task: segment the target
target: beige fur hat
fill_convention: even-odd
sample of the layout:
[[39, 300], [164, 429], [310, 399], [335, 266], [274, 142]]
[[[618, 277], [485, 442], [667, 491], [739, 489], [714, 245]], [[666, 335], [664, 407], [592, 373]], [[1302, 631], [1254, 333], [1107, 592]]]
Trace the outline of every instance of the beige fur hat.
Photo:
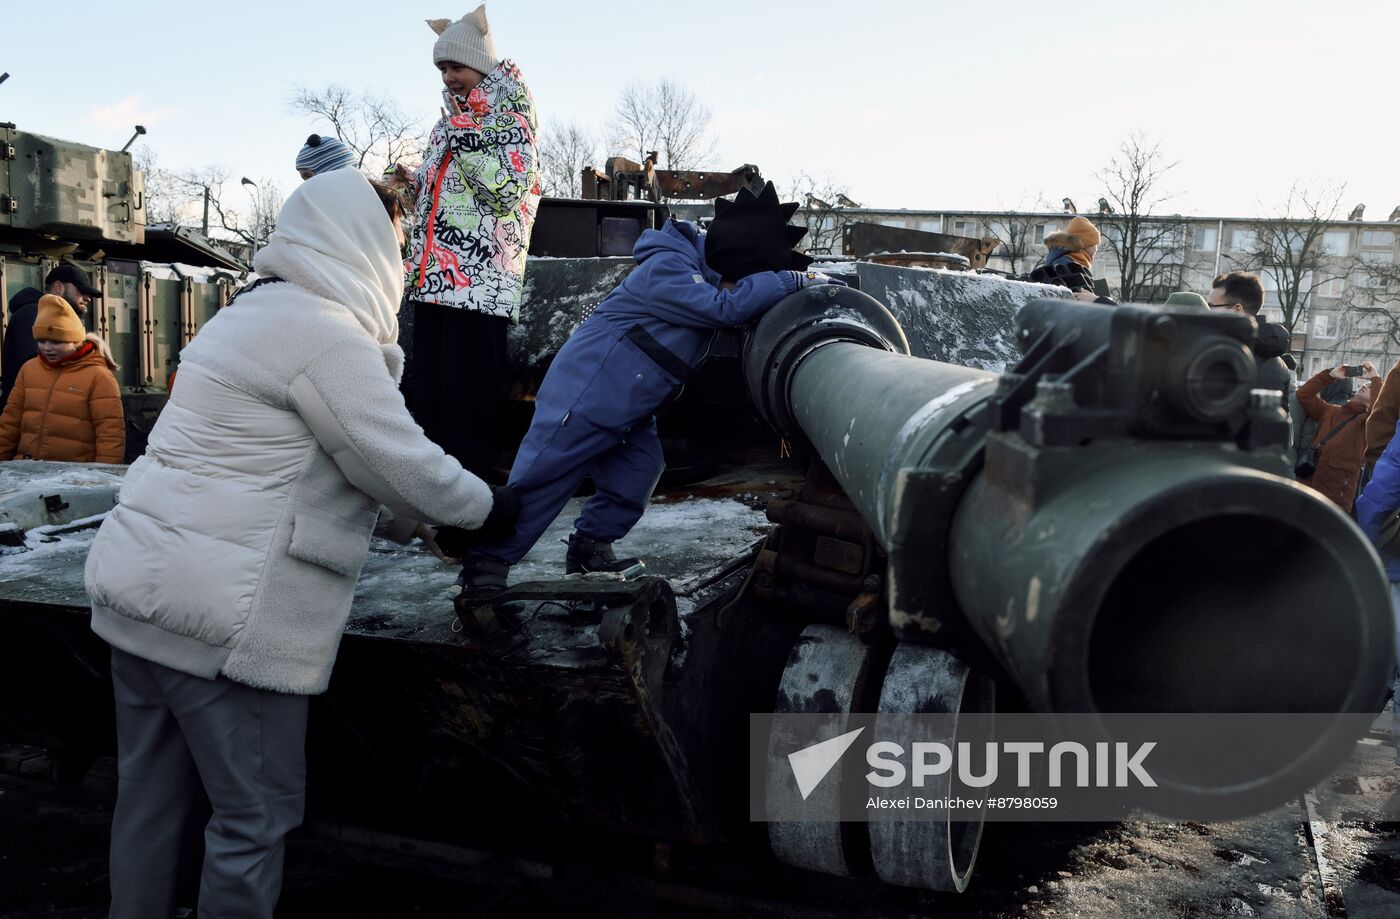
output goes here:
[[470, 13], [455, 22], [445, 19], [427, 20], [428, 24], [439, 37], [433, 48], [433, 63], [451, 62], [467, 66], [484, 74], [488, 74], [495, 69], [500, 60], [495, 48], [483, 3]]

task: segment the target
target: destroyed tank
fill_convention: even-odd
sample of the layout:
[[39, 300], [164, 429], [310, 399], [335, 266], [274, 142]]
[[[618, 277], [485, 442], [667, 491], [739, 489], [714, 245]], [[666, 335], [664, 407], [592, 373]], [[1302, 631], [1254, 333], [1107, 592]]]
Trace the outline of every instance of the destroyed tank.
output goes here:
[[[328, 693], [314, 699], [307, 746], [312, 816], [540, 859], [570, 853], [638, 875], [681, 868], [703, 885], [747, 879], [791, 891], [825, 875], [863, 890], [963, 891], [971, 881], [982, 837], [982, 818], [852, 824], [825, 820], [752, 822], [750, 752], [780, 739], [750, 735], [752, 713], [822, 713], [839, 717], [908, 713], [1216, 711], [1370, 712], [1382, 694], [1392, 641], [1388, 592], [1374, 552], [1344, 515], [1288, 479], [1285, 420], [1269, 397], [1254, 393], [1249, 320], [1128, 306], [1115, 311], [1055, 298], [1064, 291], [985, 275], [853, 261], [829, 266], [851, 285], [804, 290], [780, 303], [752, 329], [718, 336], [703, 370], [662, 421], [668, 460], [680, 467], [619, 551], [647, 559], [645, 578], [561, 578], [573, 503], [515, 572], [516, 582], [461, 632], [449, 592], [453, 572], [422, 552], [376, 541], [365, 565]], [[101, 515], [115, 503], [122, 469], [60, 464], [0, 464], [0, 694], [0, 740], [43, 745], [65, 779], [114, 751], [108, 648], [90, 632], [82, 565]], [[655, 202], [558, 202], [528, 268], [521, 324], [512, 333], [517, 427], [552, 355], [586, 310], [630, 271], [626, 240], [665, 216]], [[1249, 773], [1245, 791], [1190, 774], [1180, 781], [1185, 799], [1222, 798], [1246, 814], [1290, 798], [1337, 763], [1350, 728], [1300, 739], [1289, 756]], [[1233, 650], [1259, 632], [1282, 637], [1274, 654], [1243, 662]], [[787, 792], [781, 773], [770, 773], [758, 804]], [[836, 767], [840, 793], [864, 787], [860, 773]], [[1342, 665], [1317, 672], [1318, 649]], [[1322, 607], [1342, 612], [1322, 625], [1311, 613]]]

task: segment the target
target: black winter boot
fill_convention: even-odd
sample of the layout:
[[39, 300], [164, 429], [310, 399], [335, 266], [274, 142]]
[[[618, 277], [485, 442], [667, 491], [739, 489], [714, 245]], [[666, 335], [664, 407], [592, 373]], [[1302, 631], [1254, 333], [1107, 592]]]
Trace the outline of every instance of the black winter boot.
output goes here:
[[468, 557], [453, 589], [453, 604], [458, 622], [453, 628], [454, 632], [464, 632], [471, 639], [496, 653], [504, 653], [506, 646], [517, 639], [522, 627], [514, 608], [519, 604], [494, 602], [495, 598], [504, 593], [510, 566], [486, 559]]
[[645, 564], [638, 558], [617, 559], [611, 543], [594, 540], [576, 533], [569, 535], [566, 559], [566, 574], [609, 573], [618, 575], [624, 578], [635, 578], [645, 571]]
[[454, 601], [458, 606], [471, 605], [487, 601], [490, 597], [506, 589], [510, 566], [490, 559], [468, 557], [464, 562], [453, 589]]

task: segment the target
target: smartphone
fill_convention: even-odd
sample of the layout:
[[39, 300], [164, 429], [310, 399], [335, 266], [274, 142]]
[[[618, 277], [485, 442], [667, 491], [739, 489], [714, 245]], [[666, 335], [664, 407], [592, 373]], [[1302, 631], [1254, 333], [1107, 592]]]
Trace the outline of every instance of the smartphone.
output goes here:
[[1345, 373], [1347, 377], [1360, 377], [1364, 375], [1365, 371], [1364, 367], [1360, 365], [1350, 365], [1345, 368]]

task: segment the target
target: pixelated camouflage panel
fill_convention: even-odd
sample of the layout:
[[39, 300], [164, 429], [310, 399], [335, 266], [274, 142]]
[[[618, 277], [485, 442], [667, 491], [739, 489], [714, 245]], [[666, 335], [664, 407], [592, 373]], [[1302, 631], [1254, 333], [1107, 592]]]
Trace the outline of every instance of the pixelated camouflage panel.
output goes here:
[[145, 242], [144, 177], [133, 165], [131, 155], [10, 129], [4, 129], [0, 184], [0, 228], [25, 230], [68, 238], [140, 244]]

